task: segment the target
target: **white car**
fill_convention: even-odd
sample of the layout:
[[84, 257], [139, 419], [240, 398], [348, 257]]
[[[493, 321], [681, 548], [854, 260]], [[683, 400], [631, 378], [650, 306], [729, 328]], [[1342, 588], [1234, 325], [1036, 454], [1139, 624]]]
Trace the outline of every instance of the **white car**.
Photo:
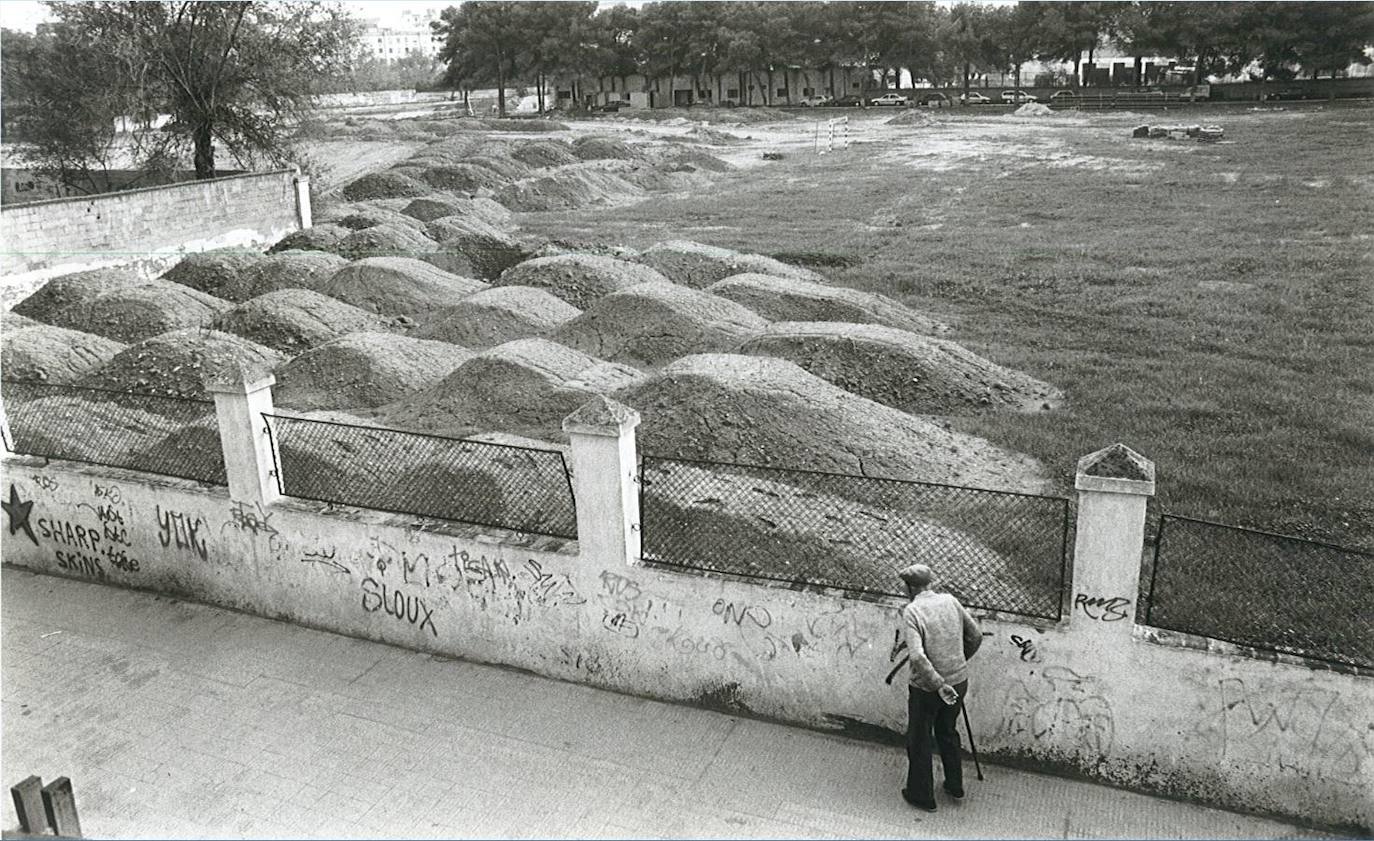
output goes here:
[[1001, 98], [1004, 103], [1019, 104], [1034, 102], [1038, 101], [1036, 97], [1022, 90], [1002, 91]]
[[828, 105], [833, 102], [834, 98], [829, 95], [812, 95], [802, 99], [800, 103], [803, 107], [820, 107]]
[[976, 92], [970, 92], [966, 94], [962, 94], [959, 98], [960, 103], [966, 105], [982, 105], [989, 104], [993, 101], [983, 94]]
[[869, 104], [873, 106], [905, 106], [909, 105], [909, 99], [905, 96], [901, 94], [893, 92], [889, 92], [873, 99], [871, 99]]

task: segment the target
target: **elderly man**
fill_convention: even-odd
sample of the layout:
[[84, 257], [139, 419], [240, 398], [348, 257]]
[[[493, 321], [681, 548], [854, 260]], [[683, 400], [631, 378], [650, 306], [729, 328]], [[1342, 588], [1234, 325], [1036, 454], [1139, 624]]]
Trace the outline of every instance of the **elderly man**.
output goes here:
[[952, 595], [933, 591], [934, 574], [928, 565], [916, 564], [902, 570], [899, 574], [912, 601], [902, 610], [909, 656], [909, 726], [907, 746], [909, 764], [906, 787], [902, 792], [904, 799], [913, 806], [932, 812], [936, 810], [932, 763], [932, 732], [942, 760], [945, 792], [956, 799], [964, 796], [960, 740], [955, 727], [967, 688], [968, 676], [967, 660], [977, 651], [982, 641], [981, 630], [966, 609]]

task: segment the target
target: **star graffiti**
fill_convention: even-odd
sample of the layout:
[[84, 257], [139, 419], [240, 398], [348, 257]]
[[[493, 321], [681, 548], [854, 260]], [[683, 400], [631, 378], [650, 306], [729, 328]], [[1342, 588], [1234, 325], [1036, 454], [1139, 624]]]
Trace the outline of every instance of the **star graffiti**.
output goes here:
[[29, 522], [29, 518], [33, 507], [33, 501], [21, 501], [15, 485], [11, 482], [9, 500], [5, 502], [0, 502], [0, 507], [9, 518], [9, 535], [15, 535], [22, 529], [35, 546], [40, 545]]

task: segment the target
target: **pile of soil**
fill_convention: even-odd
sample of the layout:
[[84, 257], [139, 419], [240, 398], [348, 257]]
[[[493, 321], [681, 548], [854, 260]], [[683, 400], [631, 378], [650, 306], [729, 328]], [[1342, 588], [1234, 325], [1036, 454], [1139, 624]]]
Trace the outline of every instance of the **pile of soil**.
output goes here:
[[668, 172], [690, 172], [703, 171], [717, 173], [732, 171], [735, 167], [722, 159], [695, 149], [675, 149], [663, 157], [661, 164]]
[[1034, 117], [1051, 116], [1056, 113], [1047, 105], [1043, 103], [1033, 102], [1027, 102], [1014, 111], [1010, 116], [1021, 117]]
[[419, 338], [440, 340], [476, 349], [486, 349], [512, 340], [545, 336], [580, 315], [582, 311], [544, 290], [525, 286], [500, 286], [477, 292], [458, 304], [443, 311], [438, 318], [413, 334]]
[[276, 369], [275, 404], [297, 410], [371, 408], [396, 401], [436, 384], [474, 354], [470, 350], [445, 342], [424, 340], [385, 333], [359, 332], [346, 335], [301, 354]]
[[1004, 368], [955, 343], [878, 325], [823, 322], [783, 322], [770, 325], [765, 333], [740, 345], [739, 353], [785, 359], [839, 387], [865, 398], [914, 414], [945, 415], [987, 409], [1034, 411], [1052, 407], [1062, 401], [1062, 394], [1049, 385], [1020, 372]]
[[502, 286], [519, 285], [545, 289], [577, 308], [585, 310], [599, 297], [642, 283], [666, 281], [664, 277], [654, 270], [631, 262], [603, 256], [578, 254], [544, 257], [525, 261], [503, 272], [497, 284]]
[[502, 237], [508, 235], [506, 229], [477, 215], [455, 214], [435, 218], [425, 225], [425, 233], [432, 239], [441, 243], [458, 236], [473, 235], [480, 235]]
[[630, 201], [643, 196], [645, 192], [616, 174], [597, 170], [580, 170], [564, 169], [549, 175], [525, 179], [505, 186], [496, 192], [495, 199], [509, 209], [520, 212], [535, 212], [576, 209], [596, 205], [608, 205]]
[[687, 136], [709, 145], [729, 145], [744, 142], [742, 138], [730, 133], [721, 131], [704, 126], [699, 126], [685, 132]]
[[441, 190], [471, 193], [486, 190], [495, 190], [507, 184], [512, 180], [489, 168], [468, 163], [461, 163], [452, 165], [428, 167], [423, 170], [422, 181], [431, 188], [427, 191]]
[[177, 470], [187, 476], [210, 478], [217, 477], [220, 484], [227, 485], [227, 475], [224, 467], [223, 450], [217, 419], [212, 407], [207, 406], [208, 412], [196, 421], [180, 425], [169, 433], [156, 437], [151, 430], [147, 437], [153, 440], [135, 457], [138, 463], [154, 465], [175, 465]]
[[353, 232], [341, 226], [326, 223], [315, 225], [311, 228], [291, 233], [272, 246], [267, 253], [274, 254], [295, 250], [318, 252], [334, 252], [340, 241]]
[[532, 250], [507, 233], [473, 219], [458, 224], [457, 217], [445, 217], [430, 224], [429, 230], [439, 241], [433, 253], [424, 257], [426, 261], [452, 273], [495, 281], [503, 272], [527, 259]]
[[573, 141], [572, 150], [577, 159], [586, 160], [600, 160], [604, 159], [627, 160], [637, 160], [640, 156], [629, 146], [617, 138], [601, 135], [590, 135], [580, 137]]
[[198, 291], [218, 296], [220, 288], [236, 279], [245, 271], [265, 260], [264, 253], [237, 248], [228, 248], [208, 251], [190, 255], [162, 274], [162, 279], [174, 282]]
[[420, 230], [413, 227], [388, 224], [382, 224], [352, 232], [333, 246], [332, 251], [351, 260], [376, 257], [411, 257], [423, 255], [435, 251], [435, 243]]
[[[157, 413], [158, 405], [139, 405], [139, 400], [115, 395], [78, 394], [59, 394], [9, 405], [9, 421], [13, 430], [22, 430], [24, 445], [40, 452], [53, 452], [109, 464], [130, 464], [149, 463], [141, 456], [157, 449], [159, 442], [181, 429], [185, 421]], [[176, 454], [178, 466], [194, 469], [219, 460], [222, 475], [222, 452], [217, 431], [204, 449], [188, 454], [193, 464], [185, 464], [181, 453]], [[206, 424], [213, 422], [213, 406], [206, 405]], [[213, 468], [202, 475], [212, 475]]]
[[543, 133], [563, 131], [568, 131], [569, 127], [565, 124], [547, 119], [525, 118], [517, 118], [515, 119], [493, 119], [488, 121], [488, 127], [496, 131], [532, 133]]
[[401, 172], [390, 170], [367, 174], [351, 182], [342, 188], [341, 194], [350, 201], [387, 198], [411, 198], [424, 196], [434, 191], [426, 184]]
[[446, 272], [418, 259], [403, 257], [373, 257], [352, 262], [338, 271], [317, 289], [321, 293], [368, 311], [386, 316], [418, 317], [441, 308], [459, 303], [468, 295], [486, 288], [488, 284]]
[[318, 346], [346, 334], [363, 331], [380, 332], [396, 329], [395, 322], [313, 291], [305, 289], [284, 289], [256, 297], [221, 315], [214, 322], [215, 329], [240, 336], [282, 353], [289, 357]]
[[350, 212], [337, 218], [333, 223], [353, 231], [363, 230], [385, 224], [420, 231], [423, 227], [423, 223], [416, 219], [399, 211], [370, 203], [359, 203], [352, 206]]
[[286, 289], [315, 289], [348, 262], [336, 254], [308, 250], [275, 253], [241, 274], [238, 278], [221, 287], [219, 297], [235, 303], [241, 303], [265, 294]]
[[809, 270], [789, 265], [761, 255], [745, 254], [732, 250], [686, 240], [673, 240], [657, 243], [644, 251], [636, 261], [654, 268], [675, 282], [697, 289], [701, 289], [730, 276], [748, 272], [758, 272], [819, 282], [824, 279]]
[[13, 311], [7, 310], [0, 314], [0, 333], [19, 330], [30, 327], [37, 326], [40, 322], [24, 316], [15, 314]]
[[105, 364], [88, 372], [77, 384], [87, 387], [197, 399], [210, 399], [202, 384], [204, 376], [221, 370], [237, 368], [269, 372], [284, 360], [280, 353], [241, 337], [212, 330], [184, 328], [153, 337], [127, 347]]
[[[645, 472], [643, 495], [655, 509], [653, 544], [686, 547], [712, 544], [727, 532], [742, 571], [777, 577], [782, 562], [790, 579], [849, 584], [863, 583], [880, 592], [901, 592], [897, 571], [914, 562], [946, 570], [950, 556], [967, 560], [960, 566], [979, 570], [978, 580], [943, 579], [943, 586], [966, 603], [997, 603], [997, 599], [981, 594], [1025, 593], [1027, 603], [1034, 603], [1034, 594], [1058, 587], [1058, 581], [1043, 582], [1038, 590], [1009, 558], [972, 535], [940, 523], [942, 511], [915, 511], [818, 493], [813, 486], [802, 488], [745, 471], [739, 473], [681, 463], [657, 463]], [[663, 487], [692, 487], [691, 498], [656, 490]]]
[[602, 171], [612, 174], [646, 192], [684, 191], [696, 186], [706, 183], [704, 176], [693, 175], [695, 168], [670, 165], [651, 166], [647, 164], [633, 162], [608, 160], [600, 162], [591, 162], [605, 165]]
[[600, 358], [648, 368], [655, 368], [687, 354], [730, 350], [762, 332], [768, 323], [750, 310], [724, 298], [663, 281], [639, 284], [604, 296], [591, 303], [587, 310], [554, 333], [553, 340]]
[[742, 274], [727, 278], [708, 287], [708, 291], [739, 303], [774, 321], [827, 321], [877, 324], [917, 333], [928, 334], [943, 331], [946, 326], [884, 296], [846, 288], [762, 274]]
[[72, 384], [90, 370], [106, 363], [126, 346], [121, 343], [88, 333], [32, 322], [27, 326], [15, 328], [7, 319], [0, 342], [0, 367], [6, 379], [61, 384]]
[[567, 142], [560, 140], [541, 140], [522, 143], [514, 147], [510, 152], [510, 157], [533, 168], [539, 169], [561, 166], [577, 162], [579, 158]]
[[124, 343], [132, 343], [179, 328], [208, 326], [216, 316], [230, 308], [231, 304], [221, 299], [169, 281], [155, 279], [108, 289], [96, 295], [88, 301], [60, 312], [60, 326], [95, 334]]
[[900, 114], [885, 121], [885, 125], [928, 125], [938, 121], [928, 112], [920, 109], [910, 109], [904, 111]]
[[508, 182], [527, 177], [533, 172], [533, 167], [507, 156], [508, 149], [503, 149], [498, 153], [494, 152], [490, 154], [475, 154], [467, 158], [463, 162], [488, 169], [495, 173]]
[[407, 204], [401, 212], [410, 217], [424, 223], [451, 216], [476, 218], [494, 226], [504, 226], [509, 224], [510, 213], [503, 207], [489, 199], [468, 199], [449, 197], [430, 196], [413, 200]]
[[56, 276], [12, 308], [12, 314], [57, 326], [81, 329], [73, 320], [73, 314], [82, 311], [101, 294], [119, 289], [132, 287], [147, 282], [133, 270], [122, 268], [107, 268]]
[[671, 457], [795, 468], [1029, 492], [1042, 492], [1046, 480], [1043, 466], [1028, 456], [1005, 451], [982, 439], [953, 432], [890, 407], [853, 395], [783, 360], [727, 354], [699, 354], [680, 359], [653, 376], [618, 391], [613, 397], [641, 411], [640, 450]]
[[561, 438], [561, 421], [597, 393], [605, 393], [628, 384], [639, 374], [633, 369], [598, 360], [544, 339], [525, 339], [502, 344], [474, 356], [433, 387], [379, 410], [381, 419], [434, 433], [463, 437], [481, 430], [499, 430], [539, 438]]

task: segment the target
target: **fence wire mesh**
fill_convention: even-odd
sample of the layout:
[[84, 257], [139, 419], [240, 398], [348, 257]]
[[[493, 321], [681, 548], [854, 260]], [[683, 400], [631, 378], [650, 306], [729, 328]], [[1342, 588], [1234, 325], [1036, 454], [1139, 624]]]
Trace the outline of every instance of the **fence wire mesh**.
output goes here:
[[4, 380], [0, 385], [12, 440], [5, 440], [6, 447], [13, 453], [137, 470], [218, 485], [228, 484], [214, 403], [209, 401], [41, 383]]
[[279, 489], [286, 496], [436, 518], [566, 538], [576, 538], [576, 517], [568, 470], [560, 452], [311, 419], [264, 415], [273, 443]]
[[912, 563], [926, 563], [936, 570], [945, 588], [969, 606], [1055, 621], [1061, 618], [1065, 583], [1068, 504], [1066, 499], [915, 482], [799, 470], [645, 457], [641, 469], [642, 550], [644, 558], [659, 563], [765, 579], [821, 585], [874, 594], [905, 595], [896, 571]]
[[1374, 554], [1313, 541], [1165, 514], [1161, 515], [1151, 579], [1142, 598], [1144, 624], [1261, 649], [1292, 654], [1326, 662], [1374, 668]]

